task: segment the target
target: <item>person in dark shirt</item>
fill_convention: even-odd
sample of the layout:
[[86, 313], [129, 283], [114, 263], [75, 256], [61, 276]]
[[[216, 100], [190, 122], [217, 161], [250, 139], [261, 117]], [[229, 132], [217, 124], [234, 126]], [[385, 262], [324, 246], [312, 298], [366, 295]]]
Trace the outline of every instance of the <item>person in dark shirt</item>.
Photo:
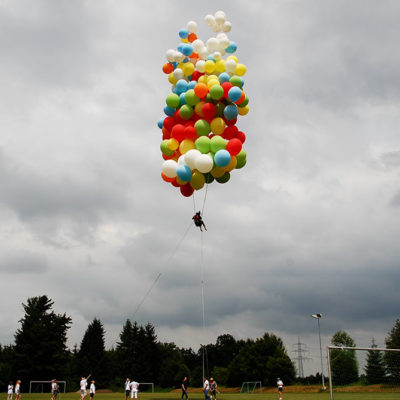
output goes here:
[[203, 226], [206, 231], [207, 231], [206, 227], [203, 220], [202, 219], [200, 211], [199, 211], [191, 218], [193, 219], [196, 226], [200, 228], [201, 232]]
[[216, 400], [217, 396], [217, 390], [218, 386], [216, 382], [213, 378], [210, 378], [210, 389], [211, 399], [212, 399]]
[[183, 400], [184, 397], [186, 397], [186, 400], [188, 400], [188, 396], [187, 392], [188, 380], [185, 376], [182, 382], [181, 387], [182, 391], [181, 400]]

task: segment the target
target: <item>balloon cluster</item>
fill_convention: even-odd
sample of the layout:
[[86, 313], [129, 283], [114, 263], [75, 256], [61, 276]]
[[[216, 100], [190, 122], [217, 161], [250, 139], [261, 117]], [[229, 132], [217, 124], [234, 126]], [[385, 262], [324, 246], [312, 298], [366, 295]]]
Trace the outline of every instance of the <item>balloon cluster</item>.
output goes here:
[[250, 111], [248, 105], [249, 99], [243, 90], [244, 82], [242, 77], [246, 72], [246, 66], [240, 63], [234, 54], [238, 46], [226, 36], [232, 26], [223, 11], [219, 11], [212, 15], [206, 15], [205, 23], [216, 33], [216, 37], [210, 37], [205, 43], [196, 36], [197, 23], [193, 21], [187, 22], [187, 28], [179, 30], [180, 43], [176, 49], [169, 49], [166, 53], [167, 61], [162, 68], [172, 86], [172, 92], [166, 98], [165, 117], [159, 120], [158, 125], [162, 132], [162, 141], [160, 146], [164, 160], [161, 176], [167, 182], [180, 189], [182, 195], [188, 197], [205, 185], [215, 180], [220, 183], [229, 182], [231, 170], [242, 168], [246, 163], [246, 153], [242, 146], [246, 138], [245, 134], [236, 127], [237, 117], [245, 115]]

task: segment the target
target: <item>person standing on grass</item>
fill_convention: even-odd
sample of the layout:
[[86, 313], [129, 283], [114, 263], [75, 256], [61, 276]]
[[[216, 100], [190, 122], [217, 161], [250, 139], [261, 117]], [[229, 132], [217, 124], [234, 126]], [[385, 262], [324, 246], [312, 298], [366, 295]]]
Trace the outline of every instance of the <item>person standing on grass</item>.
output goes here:
[[188, 400], [187, 388], [188, 386], [188, 380], [186, 376], [185, 376], [181, 384], [182, 393], [181, 398], [181, 400], [183, 400], [184, 397], [186, 397], [186, 400]]
[[283, 387], [284, 386], [282, 381], [279, 377], [277, 380], [277, 386], [279, 395], [279, 399], [282, 400], [283, 396], [282, 397]]
[[14, 389], [13, 382], [10, 381], [8, 387], [7, 396], [7, 400], [12, 400], [13, 398], [13, 391]]
[[81, 395], [80, 399], [82, 400], [86, 397], [87, 393], [87, 380], [91, 375], [90, 373], [87, 378], [82, 377], [80, 383], [80, 391]]
[[216, 400], [217, 396], [217, 391], [218, 386], [215, 380], [211, 377], [210, 380], [210, 389], [211, 399], [212, 399]]
[[15, 392], [16, 396], [15, 400], [20, 400], [21, 398], [21, 390], [20, 386], [21, 384], [21, 380], [17, 380], [16, 383], [15, 388]]
[[93, 399], [96, 391], [95, 385], [95, 381], [93, 380], [92, 379], [90, 386], [89, 393], [90, 391], [90, 398]]
[[128, 400], [131, 391], [130, 380], [129, 378], [126, 378], [125, 385], [125, 400]]
[[58, 396], [59, 388], [57, 381], [54, 378], [51, 382], [51, 400], [56, 400], [57, 396]]
[[203, 387], [203, 393], [204, 391], [205, 400], [211, 400], [210, 396], [208, 394], [210, 387], [208, 379], [205, 377], [203, 377], [203, 382], [204, 380]]
[[138, 397], [138, 393], [139, 383], [135, 381], [132, 381], [130, 385], [131, 389], [131, 399], [135, 398], [136, 400]]

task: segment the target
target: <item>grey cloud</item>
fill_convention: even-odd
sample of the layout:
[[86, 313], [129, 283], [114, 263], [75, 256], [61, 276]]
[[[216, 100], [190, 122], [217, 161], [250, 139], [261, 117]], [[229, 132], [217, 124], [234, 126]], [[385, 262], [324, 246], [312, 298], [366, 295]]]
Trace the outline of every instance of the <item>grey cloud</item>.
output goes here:
[[21, 249], [17, 252], [11, 253], [6, 253], [1, 256], [0, 261], [0, 273], [15, 274], [38, 274], [42, 275], [46, 273], [49, 269], [48, 263], [46, 258], [44, 255], [33, 252], [25, 251]]

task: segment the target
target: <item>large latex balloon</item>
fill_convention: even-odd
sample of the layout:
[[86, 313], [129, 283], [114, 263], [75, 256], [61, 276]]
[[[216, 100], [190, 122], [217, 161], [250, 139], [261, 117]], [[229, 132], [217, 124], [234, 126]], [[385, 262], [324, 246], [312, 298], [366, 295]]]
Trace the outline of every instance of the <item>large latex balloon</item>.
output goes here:
[[233, 25], [222, 10], [215, 13], [207, 15], [204, 20], [211, 30], [210, 38], [201, 39], [197, 35], [198, 24], [194, 21], [190, 21], [178, 31], [178, 42], [177, 47], [167, 50], [162, 70], [172, 87], [171, 91], [165, 98], [164, 117], [158, 120], [157, 124], [163, 134], [160, 146], [163, 162], [161, 169], [161, 176], [164, 181], [180, 189], [181, 194], [187, 197], [215, 180], [219, 183], [226, 183], [236, 171], [244, 167], [247, 161], [246, 151], [242, 148], [247, 136], [237, 126], [238, 120], [249, 113], [249, 98], [245, 91], [245, 82], [244, 77], [247, 71], [247, 66], [240, 61], [237, 43], [229, 37]]

